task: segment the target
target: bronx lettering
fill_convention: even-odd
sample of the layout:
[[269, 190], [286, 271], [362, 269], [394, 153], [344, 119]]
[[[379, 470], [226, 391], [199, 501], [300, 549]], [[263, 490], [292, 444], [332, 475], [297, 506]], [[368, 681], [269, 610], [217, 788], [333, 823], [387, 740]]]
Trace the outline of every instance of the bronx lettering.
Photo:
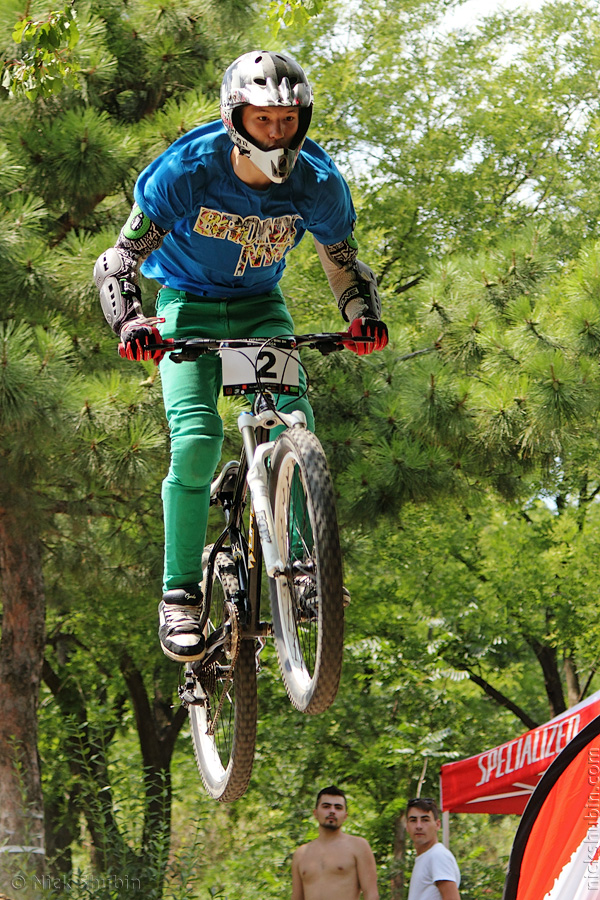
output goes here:
[[560, 721], [482, 754], [476, 759], [481, 776], [476, 785], [479, 786], [517, 771], [543, 759], [556, 756], [580, 730], [580, 714], [575, 714]]
[[287, 215], [262, 219], [256, 216], [242, 217], [202, 207], [194, 226], [194, 231], [203, 236], [230, 241], [241, 246], [240, 254], [235, 271], [235, 276], [243, 275], [248, 265], [253, 268], [270, 266], [280, 261], [288, 250], [293, 247], [296, 234], [295, 222], [299, 219], [300, 215]]

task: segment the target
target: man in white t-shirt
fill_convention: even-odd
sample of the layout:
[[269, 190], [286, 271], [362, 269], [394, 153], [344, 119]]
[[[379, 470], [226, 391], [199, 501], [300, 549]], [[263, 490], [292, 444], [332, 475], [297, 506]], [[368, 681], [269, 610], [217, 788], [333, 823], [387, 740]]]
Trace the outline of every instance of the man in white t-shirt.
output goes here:
[[410, 882], [408, 900], [459, 900], [460, 873], [455, 857], [444, 845], [438, 842], [438, 833], [441, 826], [440, 812], [433, 799], [417, 798], [409, 801], [407, 808], [407, 831], [415, 847], [416, 859]]

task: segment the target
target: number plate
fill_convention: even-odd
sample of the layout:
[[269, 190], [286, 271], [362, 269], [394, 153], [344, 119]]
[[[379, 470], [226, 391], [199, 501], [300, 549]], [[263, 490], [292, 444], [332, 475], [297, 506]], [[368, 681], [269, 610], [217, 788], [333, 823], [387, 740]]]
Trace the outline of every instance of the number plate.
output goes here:
[[276, 394], [299, 395], [299, 359], [297, 351], [279, 349], [274, 341], [270, 341], [268, 347], [258, 346], [254, 347], [232, 348], [223, 345], [221, 350], [223, 381], [223, 393], [228, 396], [242, 394], [253, 394], [265, 388]]

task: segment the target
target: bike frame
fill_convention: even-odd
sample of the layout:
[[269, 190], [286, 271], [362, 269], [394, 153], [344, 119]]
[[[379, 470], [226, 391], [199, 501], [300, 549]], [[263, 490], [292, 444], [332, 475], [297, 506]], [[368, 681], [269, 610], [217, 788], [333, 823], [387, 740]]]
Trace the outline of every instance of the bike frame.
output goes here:
[[[212, 547], [208, 560], [205, 581], [205, 597], [207, 609], [211, 609], [214, 561], [228, 540], [230, 551], [236, 565], [239, 588], [238, 602], [244, 600], [243, 607], [239, 609], [243, 638], [261, 638], [271, 634], [271, 624], [261, 620], [260, 600], [263, 562], [268, 576], [272, 578], [288, 578], [277, 547], [269, 490], [267, 462], [276, 443], [268, 440], [269, 430], [282, 425], [290, 428], [296, 426], [306, 427], [306, 417], [300, 410], [288, 413], [266, 409], [258, 413], [244, 411], [239, 414], [237, 424], [242, 437], [243, 449], [231, 502], [224, 507], [226, 525]], [[249, 489], [251, 498], [250, 519], [247, 539], [242, 519], [246, 504], [246, 494]], [[258, 395], [255, 405], [260, 407], [262, 396]]]

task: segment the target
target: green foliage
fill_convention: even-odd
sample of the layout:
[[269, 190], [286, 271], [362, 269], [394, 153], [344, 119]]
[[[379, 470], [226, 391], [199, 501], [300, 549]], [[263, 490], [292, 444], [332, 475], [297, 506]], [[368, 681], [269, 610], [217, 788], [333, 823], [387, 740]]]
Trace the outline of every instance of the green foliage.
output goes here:
[[[20, 515], [26, 528], [43, 545], [48, 637], [40, 744], [46, 805], [49, 893], [101, 898], [119, 895], [124, 875], [143, 881], [146, 896], [187, 897], [198, 855], [194, 834], [169, 857], [171, 804], [170, 759], [184, 716], [174, 702], [179, 674], [157, 651], [155, 617], [160, 585], [163, 529], [159, 513], [160, 483], [167, 465], [168, 443], [155, 365], [133, 366], [117, 357], [114, 337], [103, 320], [91, 274], [96, 257], [113, 242], [130, 208], [132, 185], [139, 169], [163, 147], [200, 122], [215, 117], [216, 75], [238, 46], [221, 27], [223, 4], [138, 2], [125, 4], [109, 0], [101, 5], [73, 4], [80, 39], [61, 44], [43, 27], [22, 30], [29, 43], [53, 56], [44, 65], [72, 64], [78, 78], [63, 78], [60, 92], [47, 84], [47, 69], [36, 67], [31, 91], [4, 92], [0, 104], [2, 126], [0, 196], [4, 226], [0, 242], [0, 269], [5, 290], [0, 326], [0, 398], [2, 477], [0, 506]], [[22, 23], [30, 13], [15, 6], [3, 12], [2, 23], [22, 13]], [[231, 27], [243, 5], [227, 4]], [[78, 846], [84, 821], [89, 852]], [[47, 20], [63, 27], [61, 16]]]
[[[33, 104], [19, 87], [2, 97], [0, 274], [5, 289], [0, 324], [1, 507], [20, 508], [43, 540], [48, 640], [40, 725], [45, 797], [57, 878], [73, 876], [73, 897], [109, 896], [119, 872], [146, 879], [144, 890], [169, 897], [243, 896], [249, 900], [288, 897], [290, 853], [315, 835], [311, 809], [321, 783], [339, 782], [350, 794], [349, 829], [368, 838], [377, 855], [382, 899], [392, 898], [391, 873], [409, 874], [413, 857], [394, 848], [407, 795], [436, 792], [438, 765], [507, 740], [596, 685], [598, 512], [598, 357], [600, 350], [597, 123], [600, 20], [595, 6], [579, 0], [551, 4], [537, 14], [490, 16], [476, 29], [457, 32], [439, 22], [452, 3], [435, 0], [391, 0], [355, 6], [272, 6], [271, 25], [293, 45], [315, 86], [316, 106], [311, 134], [327, 145], [353, 182], [361, 257], [378, 270], [391, 337], [389, 350], [371, 357], [306, 355], [318, 428], [334, 473], [351, 604], [347, 613], [345, 665], [339, 699], [325, 716], [303, 719], [288, 706], [271, 647], [261, 653], [259, 738], [254, 776], [248, 794], [234, 806], [216, 807], [200, 789], [186, 727], [178, 717], [176, 668], [160, 657], [154, 632], [162, 549], [159, 497], [169, 449], [156, 368], [119, 360], [90, 275], [96, 257], [113, 242], [130, 208], [132, 185], [141, 167], [192, 126], [215, 117], [218, 87], [225, 64], [255, 41], [237, 4], [105, 0], [98, 4], [75, 3], [79, 41], [45, 49], [77, 70], [57, 94], [33, 82]], [[465, 899], [498, 898], [515, 820], [454, 817], [450, 835], [463, 872]], [[294, 252], [283, 284], [299, 330], [342, 327], [310, 241]], [[15, 3], [4, 46], [21, 14], [23, 57], [50, 40]], [[222, 401], [228, 457], [237, 451], [237, 402]], [[142, 755], [151, 743], [162, 748], [162, 765], [152, 767]], [[144, 283], [144, 304], [150, 313], [154, 285]], [[166, 861], [167, 832], [172, 813], [172, 854]]]
[[318, 107], [314, 131], [360, 187], [359, 224], [376, 238], [376, 268], [389, 302], [399, 313], [404, 305], [410, 318], [412, 307], [404, 299], [407, 288], [443, 256], [495, 247], [527, 221], [546, 221], [552, 233], [555, 257], [564, 260], [576, 253], [582, 241], [597, 234], [597, 198], [591, 186], [597, 174], [598, 57], [596, 4], [569, 1], [546, 5], [540, 12], [492, 14], [473, 28], [452, 29], [452, 16], [440, 23], [447, 4], [394, 1], [351, 6], [329, 4], [320, 18], [310, 22], [298, 41], [311, 67]]
[[311, 17], [317, 16], [322, 12], [325, 5], [325, 0], [270, 0], [267, 12], [267, 18], [273, 38], [278, 37], [281, 28], [301, 27], [307, 23]]
[[38, 97], [48, 97], [63, 90], [66, 83], [76, 89], [80, 88], [78, 74], [79, 68], [73, 52], [80, 38], [75, 10], [72, 6], [63, 10], [52, 11], [43, 19], [34, 19], [30, 16], [23, 17], [15, 26], [12, 36], [15, 43], [23, 46], [19, 59], [5, 60], [3, 64], [2, 84], [12, 98], [23, 94], [28, 100], [34, 100]]
[[[8, 503], [12, 493], [23, 494], [46, 473], [58, 453], [64, 448], [64, 439], [70, 428], [74, 385], [71, 368], [72, 346], [65, 331], [57, 325], [46, 331], [41, 328], [32, 328], [24, 322], [8, 321], [0, 324], [0, 442], [4, 475], [0, 490]], [[41, 452], [34, 454], [30, 453], [32, 440], [39, 442]]]

